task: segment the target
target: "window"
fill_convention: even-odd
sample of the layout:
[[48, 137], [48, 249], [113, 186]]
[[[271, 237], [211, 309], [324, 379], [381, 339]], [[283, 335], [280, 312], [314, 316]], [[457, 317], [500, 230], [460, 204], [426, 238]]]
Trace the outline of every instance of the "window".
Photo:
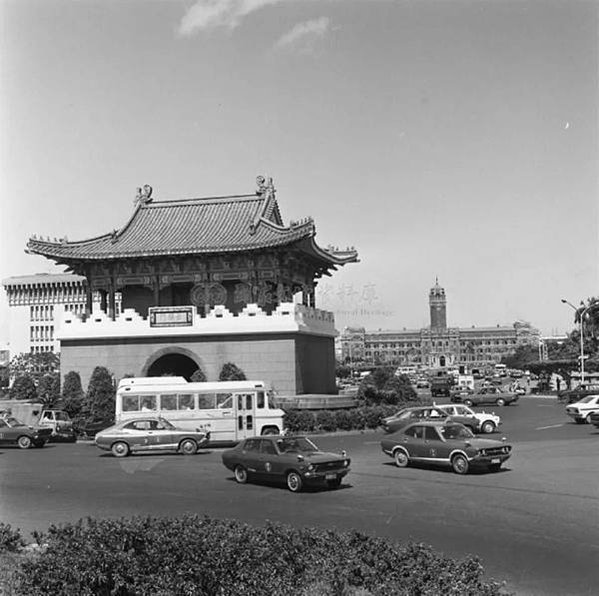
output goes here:
[[424, 432], [424, 427], [420, 426], [412, 426], [405, 431], [405, 434], [412, 437], [420, 439], [423, 438]]
[[261, 451], [263, 454], [272, 455], [277, 455], [277, 452], [275, 447], [271, 440], [261, 440]]
[[244, 450], [247, 452], [259, 452], [260, 448], [260, 444], [261, 440], [259, 439], [247, 439], [244, 446]]
[[436, 428], [432, 427], [426, 427], [424, 428], [425, 432], [425, 439], [427, 440], [438, 441], [439, 437]]
[[156, 411], [157, 407], [157, 396], [153, 395], [145, 395], [140, 397], [140, 411]]
[[139, 411], [139, 396], [131, 395], [124, 395], [122, 401], [122, 411], [124, 412]]
[[198, 394], [198, 409], [214, 409], [217, 397], [216, 394]]
[[194, 410], [194, 396], [191, 394], [178, 394], [178, 410]]
[[232, 402], [233, 397], [231, 393], [217, 393], [216, 396], [216, 407], [219, 409], [225, 409], [233, 407], [233, 400]]
[[161, 395], [160, 398], [161, 410], [167, 410], [171, 411], [177, 409], [177, 395]]
[[263, 392], [258, 392], [257, 395], [256, 405], [258, 409], [263, 409], [265, 405], [265, 396]]

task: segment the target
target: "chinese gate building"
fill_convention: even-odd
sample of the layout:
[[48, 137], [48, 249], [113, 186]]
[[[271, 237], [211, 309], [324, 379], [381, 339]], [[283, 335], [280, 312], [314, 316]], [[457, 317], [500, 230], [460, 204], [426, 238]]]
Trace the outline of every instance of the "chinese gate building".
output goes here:
[[151, 187], [139, 188], [133, 217], [119, 230], [84, 241], [53, 240], [32, 237], [26, 246], [29, 253], [45, 256], [86, 279], [86, 304], [84, 316], [66, 312], [57, 332], [60, 343], [62, 376], [71, 370], [79, 372], [85, 385], [96, 365], [106, 366], [118, 380], [126, 375], [144, 376], [177, 375], [189, 378], [199, 367], [209, 380], [217, 380], [223, 364], [232, 361], [249, 377], [272, 382], [277, 391], [288, 394], [335, 393], [334, 319], [332, 313], [315, 308], [315, 289], [320, 277], [345, 264], [358, 261], [355, 249], [322, 248], [315, 243], [315, 224], [311, 218], [283, 224], [272, 181], [259, 177], [257, 191], [253, 194], [170, 201], [153, 200]]

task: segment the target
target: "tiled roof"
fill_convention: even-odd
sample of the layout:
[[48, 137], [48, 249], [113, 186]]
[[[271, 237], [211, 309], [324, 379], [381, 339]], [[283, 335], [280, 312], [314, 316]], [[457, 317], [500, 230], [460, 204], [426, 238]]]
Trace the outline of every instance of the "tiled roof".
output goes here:
[[2, 280], [2, 285], [5, 287], [28, 285], [43, 285], [61, 283], [86, 283], [86, 277], [69, 273], [59, 273], [55, 274], [51, 273], [39, 273], [35, 274], [9, 277]]
[[45, 256], [58, 262], [84, 261], [186, 254], [206, 254], [260, 249], [286, 245], [302, 240], [308, 240], [312, 252], [333, 265], [357, 260], [356, 250], [321, 249], [314, 244], [315, 227], [311, 218], [283, 226], [276, 199], [267, 193], [258, 194], [172, 201], [152, 201], [140, 202], [128, 223], [120, 230], [87, 240], [72, 242], [65, 239], [52, 241], [32, 237], [27, 244], [27, 252]]

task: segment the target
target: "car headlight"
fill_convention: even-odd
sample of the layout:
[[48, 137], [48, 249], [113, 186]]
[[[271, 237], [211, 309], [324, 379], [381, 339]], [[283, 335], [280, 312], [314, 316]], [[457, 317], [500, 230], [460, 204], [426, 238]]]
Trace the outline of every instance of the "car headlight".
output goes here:
[[347, 467], [349, 464], [349, 459], [348, 461], [347, 459], [343, 461], [343, 467]]
[[314, 471], [315, 467], [313, 464], [310, 464], [307, 468], [307, 470], [311, 472], [312, 471]]
[[484, 449], [482, 449], [478, 451], [479, 456], [485, 456], [486, 454], [486, 450]]

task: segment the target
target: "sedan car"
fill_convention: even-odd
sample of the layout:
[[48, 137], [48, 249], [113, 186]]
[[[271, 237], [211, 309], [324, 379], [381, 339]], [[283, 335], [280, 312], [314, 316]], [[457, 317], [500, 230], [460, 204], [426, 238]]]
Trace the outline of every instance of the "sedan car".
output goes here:
[[572, 418], [577, 424], [587, 423], [591, 423], [591, 415], [594, 413], [599, 413], [599, 394], [594, 395], [590, 395], [583, 398], [579, 401], [566, 407], [566, 414]]
[[462, 403], [467, 406], [489, 404], [495, 404], [499, 406], [509, 405], [518, 401], [520, 396], [515, 393], [502, 391], [502, 389], [494, 386], [481, 387], [476, 393], [458, 393], [451, 396], [451, 401], [455, 403]]
[[117, 457], [124, 457], [130, 454], [161, 451], [171, 451], [188, 455], [194, 455], [199, 448], [204, 446], [209, 442], [210, 433], [199, 429], [193, 430], [177, 428], [164, 418], [153, 416], [124, 420], [95, 434], [95, 443], [98, 448], [110, 451]]
[[394, 458], [396, 465], [402, 468], [408, 466], [411, 461], [415, 462], [450, 466], [456, 474], [465, 474], [473, 467], [485, 467], [492, 471], [498, 471], [503, 463], [511, 456], [512, 447], [504, 441], [478, 438], [464, 425], [453, 422], [448, 423], [427, 421], [413, 423], [403, 428], [393, 435], [382, 440], [381, 447], [383, 452]]
[[416, 420], [440, 419], [444, 419], [448, 418], [448, 414], [437, 406], [416, 406], [403, 408], [391, 416], [384, 418], [381, 423], [383, 430], [388, 433], [392, 433], [412, 422]]
[[448, 414], [454, 422], [459, 422], [471, 430], [476, 433], [492, 433], [496, 431], [501, 423], [501, 418], [493, 413], [480, 412], [476, 412], [465, 405], [457, 404], [445, 404], [436, 406]]
[[338, 488], [350, 469], [350, 459], [344, 451], [340, 454], [321, 451], [311, 440], [303, 436], [285, 436], [275, 435], [244, 439], [235, 448], [224, 451], [222, 455], [223, 464], [234, 473], [235, 480], [242, 485], [252, 478], [273, 481], [284, 481], [291, 492], [300, 492], [304, 485], [311, 484], [327, 485], [331, 488]]
[[15, 445], [22, 449], [27, 449], [33, 447], [43, 447], [49, 440], [52, 433], [52, 429], [47, 427], [36, 427], [26, 425], [17, 419], [11, 416], [2, 416], [0, 419], [0, 445]]

